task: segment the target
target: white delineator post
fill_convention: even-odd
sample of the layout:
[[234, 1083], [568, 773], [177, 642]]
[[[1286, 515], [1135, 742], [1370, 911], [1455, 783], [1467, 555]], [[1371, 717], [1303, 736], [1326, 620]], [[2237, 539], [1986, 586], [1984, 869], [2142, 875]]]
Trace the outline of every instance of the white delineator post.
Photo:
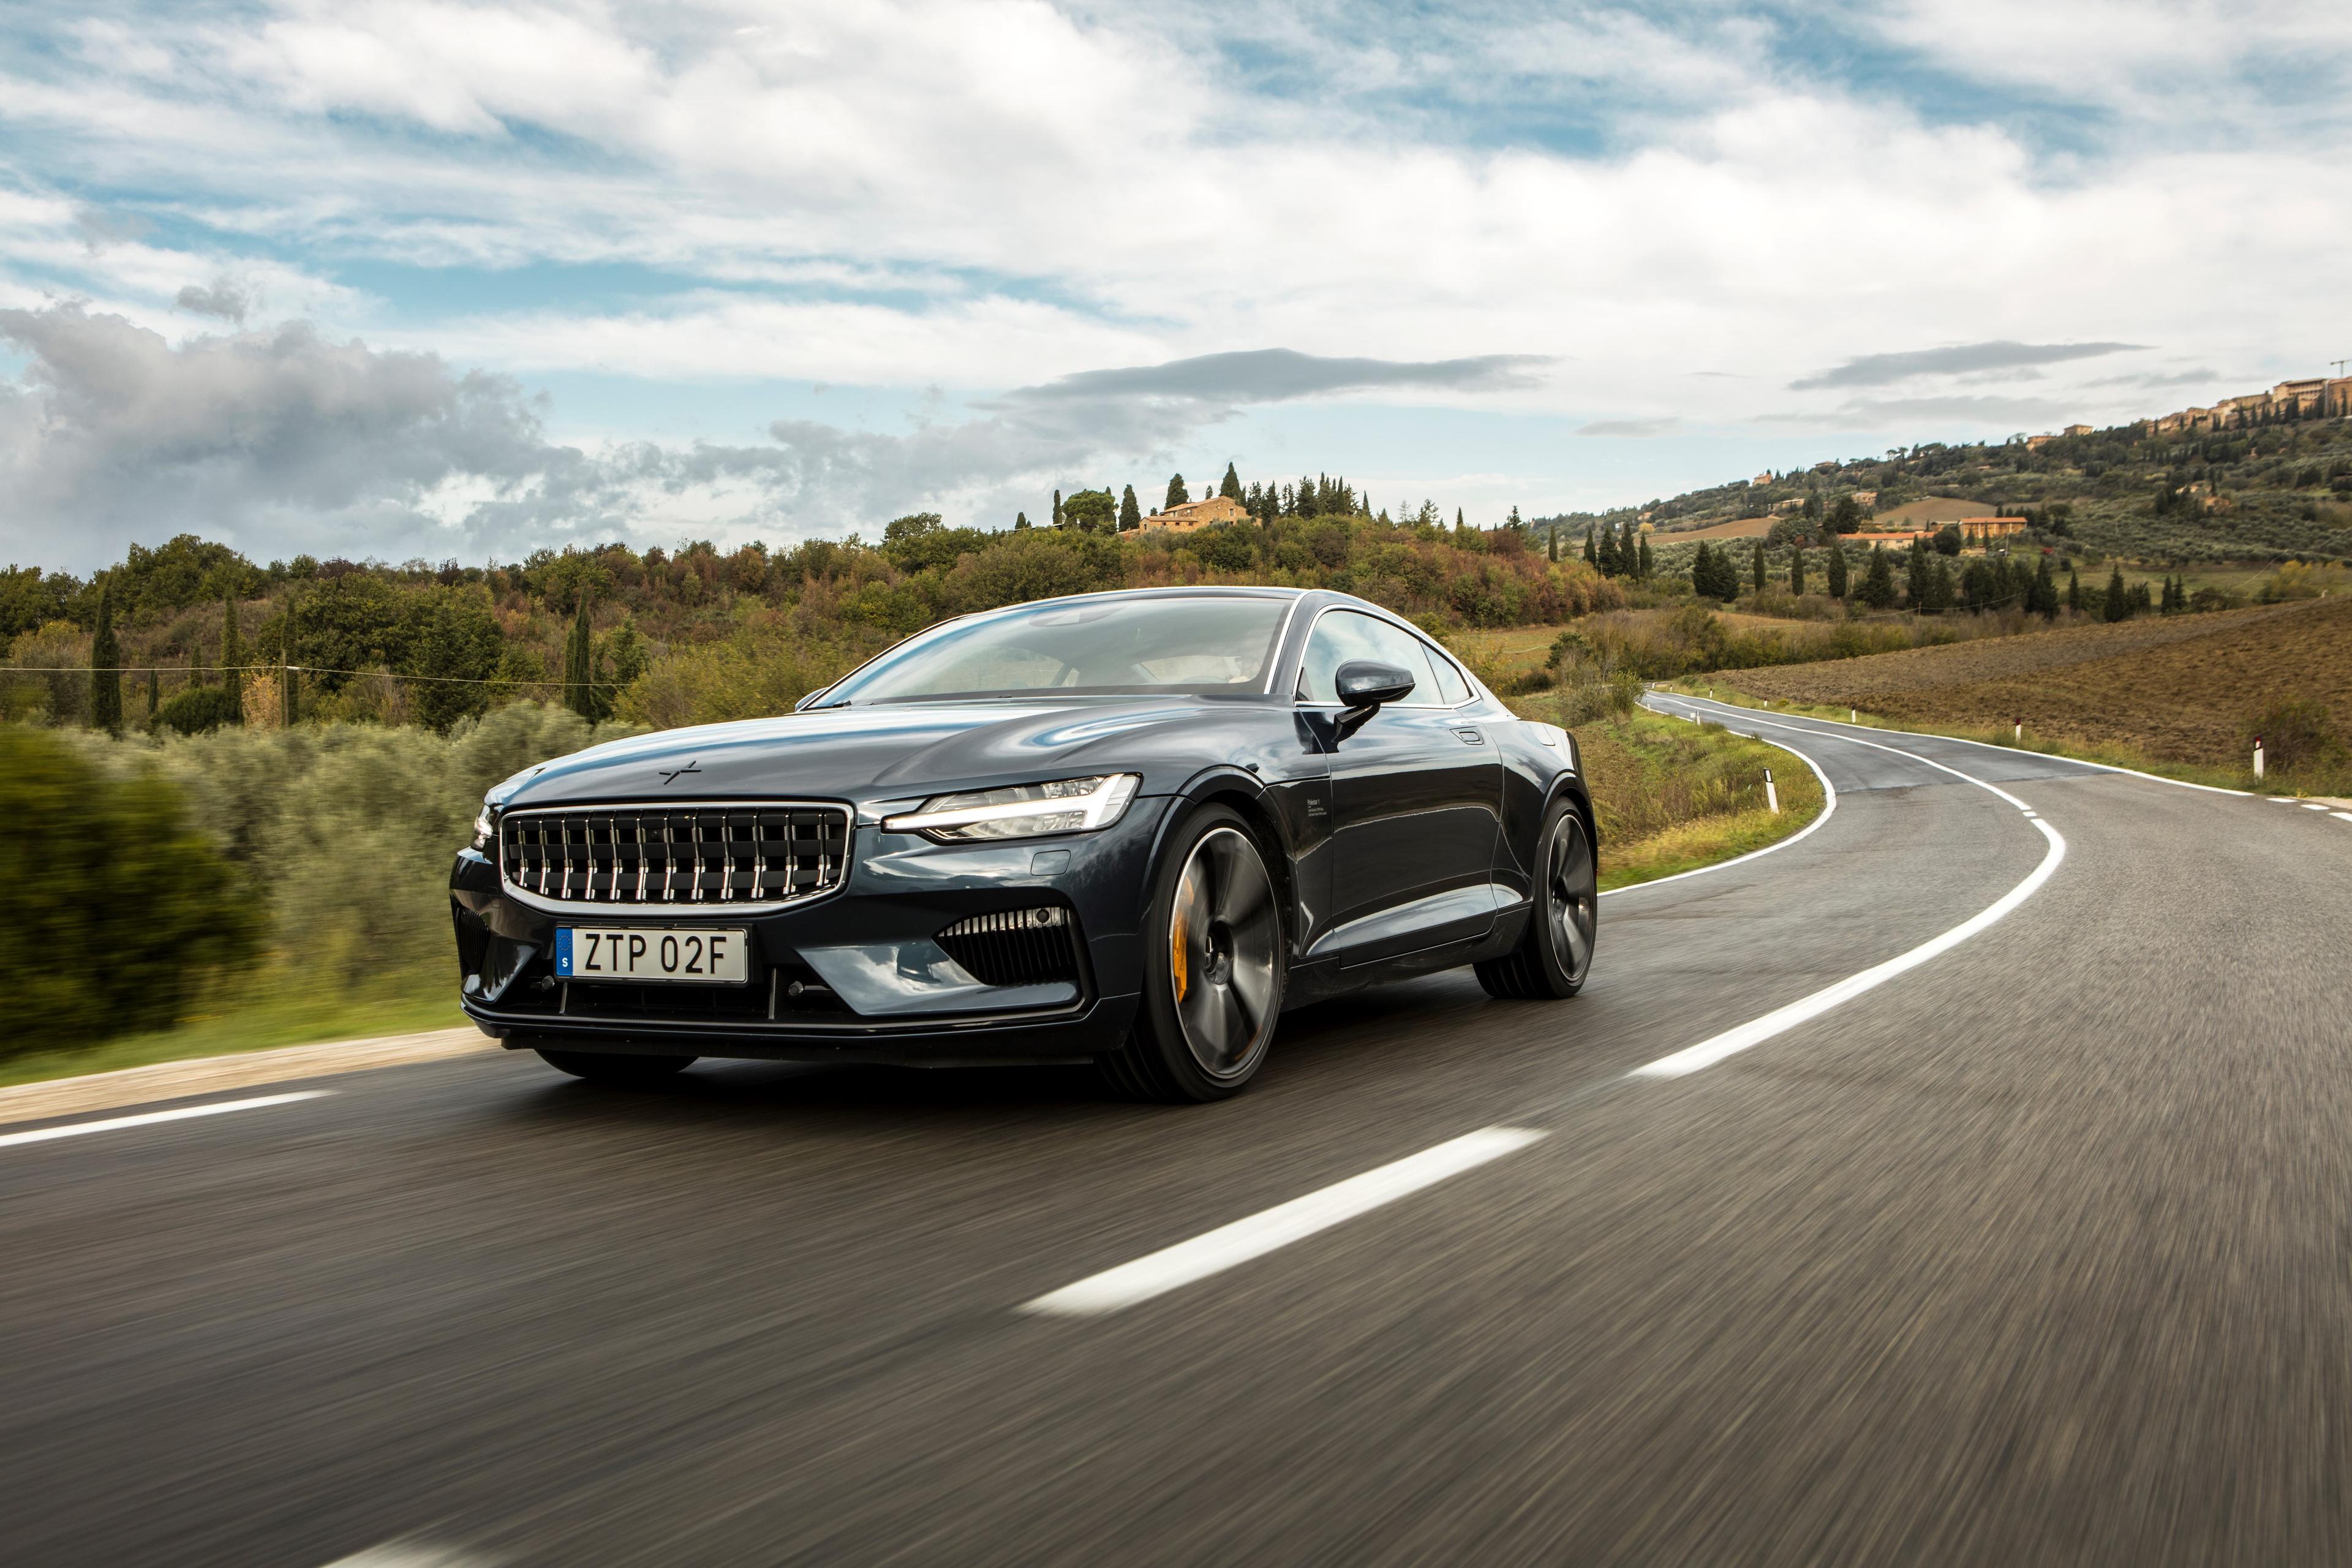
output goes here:
[[2013, 742], [2021, 746], [2021, 719], [2015, 721], [2013, 729]]
[[1765, 771], [1765, 784], [1769, 807], [1771, 813], [1777, 815], [1780, 810], [1777, 798], [1777, 791], [1771, 770], [1768, 767]]
[[2263, 745], [2261, 737], [2257, 736], [2253, 742], [2252, 768], [2254, 777], [2258, 780], [2264, 778], [2264, 759]]

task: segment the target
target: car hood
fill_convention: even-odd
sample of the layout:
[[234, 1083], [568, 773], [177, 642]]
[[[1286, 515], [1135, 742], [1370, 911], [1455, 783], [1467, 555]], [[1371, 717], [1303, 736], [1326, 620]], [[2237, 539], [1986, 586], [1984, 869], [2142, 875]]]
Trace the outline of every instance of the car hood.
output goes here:
[[600, 745], [527, 769], [491, 791], [490, 801], [502, 807], [616, 801], [790, 798], [849, 800], [912, 797], [952, 787], [1084, 774], [1090, 768], [1136, 770], [1144, 757], [1165, 752], [1171, 731], [1235, 718], [1244, 706], [1263, 709], [1265, 700], [1176, 697], [891, 705], [826, 710], [657, 732]]

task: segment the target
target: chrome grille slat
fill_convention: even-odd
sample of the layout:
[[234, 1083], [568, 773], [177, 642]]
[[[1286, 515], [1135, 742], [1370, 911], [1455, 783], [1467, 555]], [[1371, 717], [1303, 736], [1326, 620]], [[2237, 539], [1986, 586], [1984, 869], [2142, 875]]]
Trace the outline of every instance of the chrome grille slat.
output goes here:
[[837, 805], [747, 803], [646, 804], [580, 808], [515, 809], [500, 817], [499, 839], [501, 880], [514, 890], [549, 903], [658, 907], [720, 903], [740, 907], [775, 907], [811, 900], [837, 889], [845, 879], [851, 824], [849, 809]]

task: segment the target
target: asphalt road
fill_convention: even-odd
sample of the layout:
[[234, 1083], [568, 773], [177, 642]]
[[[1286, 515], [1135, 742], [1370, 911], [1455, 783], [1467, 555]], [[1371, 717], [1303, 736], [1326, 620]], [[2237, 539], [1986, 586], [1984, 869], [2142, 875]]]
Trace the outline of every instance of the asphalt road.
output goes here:
[[[1570, 1004], [1494, 1004], [1462, 973], [1292, 1015], [1259, 1085], [1233, 1103], [1181, 1111], [1119, 1105], [1064, 1071], [927, 1074], [704, 1064], [667, 1093], [631, 1097], [563, 1080], [530, 1058], [478, 1058], [325, 1079], [331, 1097], [0, 1149], [0, 1553], [6, 1563], [374, 1563], [2330, 1562], [2352, 1557], [2352, 821], [1966, 744], [1772, 718], [1836, 783], [1836, 812], [1803, 841], [1727, 868], [1607, 898], [1594, 981]], [[1530, 1130], [1540, 1141], [1115, 1313], [1058, 1318], [1020, 1310], [1045, 1293], [1486, 1127]], [[1993, 906], [2052, 860], [2064, 858], [2006, 917], [1879, 984], [1687, 1075], [1638, 1071], [1908, 952]], [[2000, 784], [2020, 806], [1927, 762]]]

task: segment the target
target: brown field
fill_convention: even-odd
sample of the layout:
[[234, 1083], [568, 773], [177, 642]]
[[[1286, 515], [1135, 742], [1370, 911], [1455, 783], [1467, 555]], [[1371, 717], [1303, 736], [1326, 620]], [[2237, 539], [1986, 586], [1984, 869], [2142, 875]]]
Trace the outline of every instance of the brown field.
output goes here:
[[2352, 598], [2332, 598], [2211, 614], [2078, 626], [1836, 661], [1732, 672], [1704, 678], [1755, 697], [1834, 708], [1853, 707], [1893, 723], [1958, 729], [2002, 729], [2021, 719], [2031, 734], [2074, 747], [2117, 747], [2161, 761], [2214, 767], [2242, 767], [2245, 726], [2268, 703], [2285, 699], [2315, 700], [2332, 708], [2338, 728], [2352, 727]]
[[1762, 537], [1768, 533], [1774, 520], [1767, 515], [1735, 520], [1699, 529], [1682, 531], [1657, 531], [1653, 537], [1667, 542]]
[[1907, 523], [1914, 527], [1997, 514], [2001, 510], [1989, 503], [1946, 497], [1927, 497], [1875, 513], [1872, 526], [1885, 528]]

